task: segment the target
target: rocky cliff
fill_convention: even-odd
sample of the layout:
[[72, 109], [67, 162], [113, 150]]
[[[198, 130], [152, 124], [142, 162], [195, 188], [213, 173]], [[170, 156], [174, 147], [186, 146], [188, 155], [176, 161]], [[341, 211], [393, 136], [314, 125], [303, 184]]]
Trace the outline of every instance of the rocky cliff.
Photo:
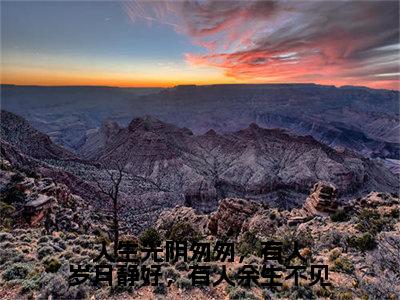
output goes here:
[[23, 153], [34, 158], [43, 159], [78, 159], [75, 155], [52, 142], [48, 136], [36, 130], [24, 119], [12, 113], [2, 110], [0, 112], [0, 138], [17, 148]]
[[186, 204], [204, 212], [215, 210], [218, 200], [227, 197], [239, 197], [262, 201], [270, 196], [274, 198], [285, 198], [290, 192], [304, 194], [318, 181], [326, 181], [334, 184], [341, 196], [370, 190], [395, 191], [399, 185], [394, 175], [378, 162], [361, 156], [349, 150], [333, 149], [317, 141], [310, 136], [297, 136], [283, 130], [262, 128], [253, 123], [247, 128], [236, 132], [221, 134], [211, 130], [202, 135], [193, 135], [191, 131], [149, 117], [134, 119], [128, 127], [115, 130], [103, 140], [104, 133], [98, 132], [98, 137], [90, 137], [103, 142], [90, 149], [90, 144], [83, 145], [81, 149], [87, 149], [90, 159], [106, 164], [125, 161], [127, 172], [145, 181], [159, 191], [181, 193]]

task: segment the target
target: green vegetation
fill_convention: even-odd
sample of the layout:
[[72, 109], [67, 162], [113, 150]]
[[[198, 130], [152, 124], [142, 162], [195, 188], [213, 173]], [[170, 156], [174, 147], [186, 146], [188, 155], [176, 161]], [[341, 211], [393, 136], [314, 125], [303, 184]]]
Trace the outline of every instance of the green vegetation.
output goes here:
[[251, 256], [249, 255], [254, 254], [259, 256], [261, 255], [262, 247], [261, 241], [256, 237], [255, 233], [251, 232], [245, 232], [239, 241], [236, 248], [238, 252], [242, 255], [247, 256]]
[[351, 300], [353, 299], [353, 295], [352, 292], [339, 292], [337, 295], [337, 299], [340, 300]]
[[356, 248], [357, 249], [363, 252], [374, 249], [376, 245], [375, 237], [371, 234], [369, 232], [365, 233], [360, 236], [353, 236], [349, 237], [347, 241], [350, 247]]
[[147, 229], [140, 235], [139, 239], [140, 245], [141, 245], [145, 247], [149, 247], [153, 248], [158, 246], [161, 245], [161, 237], [157, 230], [154, 228], [151, 227]]
[[12, 205], [5, 202], [0, 201], [0, 231], [7, 231], [11, 229], [13, 224], [13, 220], [11, 217], [12, 215], [15, 211], [15, 207]]
[[179, 278], [176, 283], [177, 283], [177, 285], [180, 289], [185, 290], [191, 290], [193, 288], [192, 283], [192, 281], [185, 277], [181, 277], [183, 278]]
[[335, 261], [338, 257], [339, 258], [341, 254], [341, 251], [338, 249], [334, 249], [330, 252], [329, 256], [329, 260], [331, 261]]
[[330, 217], [333, 222], [344, 222], [350, 220], [350, 217], [347, 212], [343, 209], [339, 209], [335, 211]]
[[162, 282], [160, 283], [153, 289], [153, 293], [163, 295], [167, 294], [167, 285], [166, 287], [165, 283]]
[[384, 230], [388, 230], [392, 229], [393, 226], [391, 218], [383, 217], [375, 210], [369, 209], [364, 209], [359, 213], [358, 218], [358, 222], [356, 226], [357, 229], [362, 232], [369, 232], [373, 235], [375, 235], [380, 232]]
[[199, 241], [201, 237], [201, 235], [190, 223], [186, 222], [180, 222], [173, 225], [170, 231], [166, 234], [166, 238], [170, 240], [177, 241], [188, 241], [190, 242]]
[[234, 300], [243, 299], [252, 300], [256, 300], [259, 299], [250, 292], [242, 288], [229, 286], [227, 287], [227, 291], [229, 298], [229, 299]]
[[43, 262], [44, 267], [46, 272], [54, 273], [58, 271], [61, 266], [61, 264], [59, 260], [57, 258], [53, 257], [48, 257], [50, 258], [46, 258]]
[[54, 251], [53, 247], [46, 245], [40, 248], [39, 249], [37, 253], [38, 260], [39, 258], [40, 260], [49, 255], [51, 255], [55, 252]]
[[334, 268], [332, 268], [336, 271], [352, 274], [354, 270], [354, 266], [350, 260], [346, 257], [341, 256], [341, 257], [336, 258], [334, 261]]
[[9, 281], [17, 279], [25, 279], [28, 274], [31, 268], [31, 265], [24, 263], [15, 263], [4, 270], [3, 274], [3, 278], [5, 281]]

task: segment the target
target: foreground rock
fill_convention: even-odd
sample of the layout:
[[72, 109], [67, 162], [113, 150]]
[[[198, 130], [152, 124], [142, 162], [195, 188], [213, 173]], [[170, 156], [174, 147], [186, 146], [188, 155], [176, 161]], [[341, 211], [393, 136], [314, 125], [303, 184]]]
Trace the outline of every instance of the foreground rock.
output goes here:
[[204, 235], [208, 234], [207, 226], [209, 219], [208, 215], [199, 215], [193, 208], [185, 207], [175, 207], [175, 208], [162, 212], [159, 217], [155, 224], [155, 226], [160, 232], [164, 234], [173, 227], [173, 225], [181, 223], [190, 223], [194, 229]]
[[319, 181], [315, 184], [311, 190], [309, 195], [300, 209], [293, 209], [290, 215], [288, 222], [289, 225], [296, 225], [316, 216], [321, 216], [325, 217], [335, 212], [338, 207], [337, 194], [337, 188], [333, 184], [326, 182]]
[[239, 199], [225, 199], [220, 201], [219, 205], [218, 210], [210, 215], [210, 220], [208, 224], [208, 228], [211, 234], [218, 236], [233, 237], [237, 236], [240, 232], [245, 221], [253, 216], [258, 210], [262, 209], [262, 206], [256, 202]]

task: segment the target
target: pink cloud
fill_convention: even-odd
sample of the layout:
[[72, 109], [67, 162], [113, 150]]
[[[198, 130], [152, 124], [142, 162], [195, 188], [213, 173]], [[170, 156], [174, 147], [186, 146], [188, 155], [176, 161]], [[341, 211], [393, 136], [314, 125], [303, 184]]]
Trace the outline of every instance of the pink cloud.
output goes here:
[[205, 48], [206, 54], [186, 53], [185, 57], [188, 63], [195, 65], [204, 65], [222, 69], [226, 75], [243, 81], [274, 82], [312, 82], [334, 84], [354, 84], [399, 89], [399, 2], [381, 1], [326, 2], [312, 1], [192, 1], [188, 2], [135, 2], [127, 5], [127, 12], [132, 20], [144, 19], [151, 22], [156, 21], [173, 26], [177, 32], [188, 35], [195, 43]]

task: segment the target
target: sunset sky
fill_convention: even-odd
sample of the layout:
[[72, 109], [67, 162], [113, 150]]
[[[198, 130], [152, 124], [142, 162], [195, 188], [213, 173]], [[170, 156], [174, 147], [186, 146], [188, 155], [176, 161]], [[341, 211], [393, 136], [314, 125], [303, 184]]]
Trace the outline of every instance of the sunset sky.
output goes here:
[[181, 84], [311, 82], [334, 85], [362, 85], [379, 88], [399, 89], [399, 1], [279, 1], [275, 2], [227, 1], [166, 2], [80, 1], [1, 1], [1, 83], [39, 85], [96, 85], [119, 86], [172, 86]]

